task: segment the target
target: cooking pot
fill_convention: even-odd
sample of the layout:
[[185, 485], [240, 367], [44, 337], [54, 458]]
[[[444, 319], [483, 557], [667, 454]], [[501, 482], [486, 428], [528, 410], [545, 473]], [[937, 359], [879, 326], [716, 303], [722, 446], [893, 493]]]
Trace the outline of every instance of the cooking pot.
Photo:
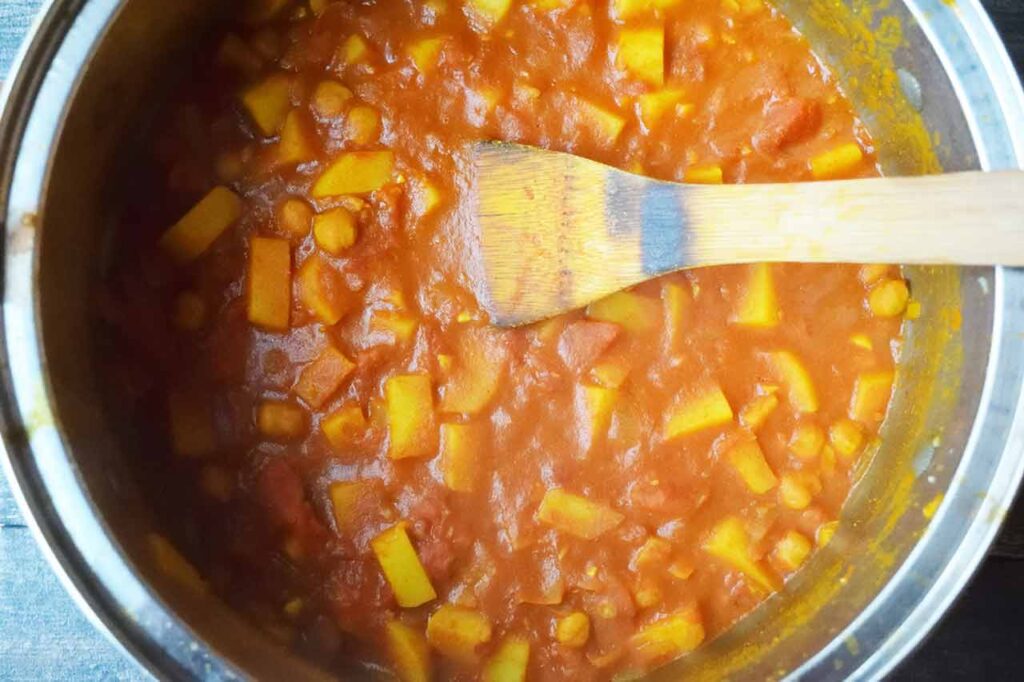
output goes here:
[[[233, 3], [183, 0], [53, 0], [43, 10], [8, 83], [0, 123], [0, 213], [5, 221], [2, 324], [0, 328], [0, 405], [7, 476], [55, 571], [86, 613], [140, 664], [159, 677], [318, 679], [325, 676], [213, 597], [184, 590], [159, 574], [145, 539], [159, 525], [149, 502], [156, 491], [138, 484], [150, 453], [127, 423], [131, 410], [109, 392], [98, 357], [97, 288], [107, 268], [122, 178], [143, 141], [148, 122], [175, 80], [187, 76], [192, 56]], [[651, 675], [656, 678], [875, 678], [887, 672], [920, 641], [965, 585], [993, 539], [1024, 473], [1024, 272], [1006, 269], [908, 268], [922, 315], [907, 324], [894, 399], [880, 444], [849, 500], [834, 538], [786, 588], [701, 650]], [[890, 174], [1020, 167], [1024, 158], [1024, 95], [1000, 41], [976, 0], [781, 0], [777, 4], [802, 31], [842, 84], [877, 141], [882, 166]]]

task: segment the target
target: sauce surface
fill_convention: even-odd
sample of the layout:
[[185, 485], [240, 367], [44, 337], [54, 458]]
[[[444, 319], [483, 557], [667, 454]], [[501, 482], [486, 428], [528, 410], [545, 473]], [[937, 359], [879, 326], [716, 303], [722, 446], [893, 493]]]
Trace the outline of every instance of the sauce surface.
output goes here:
[[896, 267], [787, 265], [719, 267], [672, 274], [559, 318], [509, 331], [487, 325], [463, 268], [459, 152], [470, 140], [501, 139], [572, 152], [657, 178], [690, 182], [790, 181], [877, 175], [870, 138], [831, 77], [782, 15], [758, 0], [414, 0], [372, 2], [263, 0], [251, 8], [172, 105], [156, 136], [157, 181], [144, 179], [122, 229], [122, 253], [104, 312], [120, 334], [112, 373], [128, 410], [166, 434], [168, 454], [153, 465], [168, 487], [157, 502], [185, 528], [173, 544], [153, 536], [155, 559], [166, 571], [199, 589], [209, 589], [328, 668], [349, 661], [388, 669], [403, 679], [606, 679], [663, 665], [720, 633], [782, 585], [831, 534], [860, 462], [867, 461], [888, 404], [908, 291]]

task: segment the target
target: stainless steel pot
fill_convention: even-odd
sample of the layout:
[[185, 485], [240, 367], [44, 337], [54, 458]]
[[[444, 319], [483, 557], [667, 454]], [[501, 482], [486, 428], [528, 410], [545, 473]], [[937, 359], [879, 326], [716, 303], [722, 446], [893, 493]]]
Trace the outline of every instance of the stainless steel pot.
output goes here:
[[[230, 3], [177, 0], [53, 0], [45, 8], [7, 86], [0, 125], [0, 203], [7, 228], [3, 249], [3, 311], [0, 344], [0, 404], [7, 473], [50, 561], [84, 611], [141, 665], [161, 678], [319, 677], [323, 674], [300, 661], [211, 597], [193, 594], [166, 582], [152, 565], [144, 538], [155, 522], [133, 472], [147, 455], [126, 433], [115, 402], [104, 409], [102, 371], [95, 359], [94, 290], [105, 269], [119, 173], [170, 77], [187, 67], [190, 49]], [[906, 656], [948, 607], [984, 555], [1024, 474], [1024, 333], [1024, 272], [1010, 270], [922, 268], [908, 272], [924, 315], [909, 326], [893, 409], [882, 445], [847, 505], [839, 532], [799, 577], [724, 636], [656, 676], [770, 678], [790, 674], [818, 679], [877, 678]], [[779, 3], [835, 71], [876, 137], [885, 169], [891, 173], [1020, 167], [1024, 158], [1024, 95], [999, 40], [976, 0], [881, 1], [785, 0]]]

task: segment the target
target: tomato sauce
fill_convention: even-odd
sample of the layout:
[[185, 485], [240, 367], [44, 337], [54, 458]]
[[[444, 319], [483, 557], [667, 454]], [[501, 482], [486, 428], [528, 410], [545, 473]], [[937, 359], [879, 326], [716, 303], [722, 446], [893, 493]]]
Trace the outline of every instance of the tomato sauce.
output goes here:
[[830, 537], [859, 465], [869, 457], [888, 404], [908, 292], [897, 267], [781, 264], [707, 268], [668, 275], [556, 319], [513, 330], [488, 325], [463, 266], [460, 150], [471, 140], [498, 139], [568, 151], [665, 180], [696, 183], [793, 181], [877, 175], [871, 139], [832, 77], [782, 15], [759, 0], [474, 0], [316, 1], [264, 0], [250, 6], [172, 103], [155, 136], [156, 177], [136, 177], [105, 313], [118, 332], [111, 372], [127, 412], [162, 433], [167, 456], [155, 456], [156, 504], [178, 520], [177, 551], [161, 539], [157, 560], [172, 576], [195, 564], [200, 583], [327, 668], [350, 662], [389, 669], [402, 679], [600, 679], [652, 669], [715, 637], [777, 589]]

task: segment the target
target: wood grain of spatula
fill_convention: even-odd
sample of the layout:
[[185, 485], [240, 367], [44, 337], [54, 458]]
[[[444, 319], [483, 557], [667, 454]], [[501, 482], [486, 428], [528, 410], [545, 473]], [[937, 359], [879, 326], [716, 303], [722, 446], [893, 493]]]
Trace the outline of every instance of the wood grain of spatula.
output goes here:
[[478, 299], [495, 324], [514, 327], [578, 308], [616, 291], [674, 270], [703, 266], [755, 262], [952, 264], [961, 265], [1024, 265], [1024, 171], [970, 172], [914, 177], [894, 177], [788, 184], [694, 185], [657, 181], [572, 155], [507, 143], [478, 143], [470, 149], [472, 168], [468, 191], [468, 218], [477, 232], [480, 271], [476, 273]]

